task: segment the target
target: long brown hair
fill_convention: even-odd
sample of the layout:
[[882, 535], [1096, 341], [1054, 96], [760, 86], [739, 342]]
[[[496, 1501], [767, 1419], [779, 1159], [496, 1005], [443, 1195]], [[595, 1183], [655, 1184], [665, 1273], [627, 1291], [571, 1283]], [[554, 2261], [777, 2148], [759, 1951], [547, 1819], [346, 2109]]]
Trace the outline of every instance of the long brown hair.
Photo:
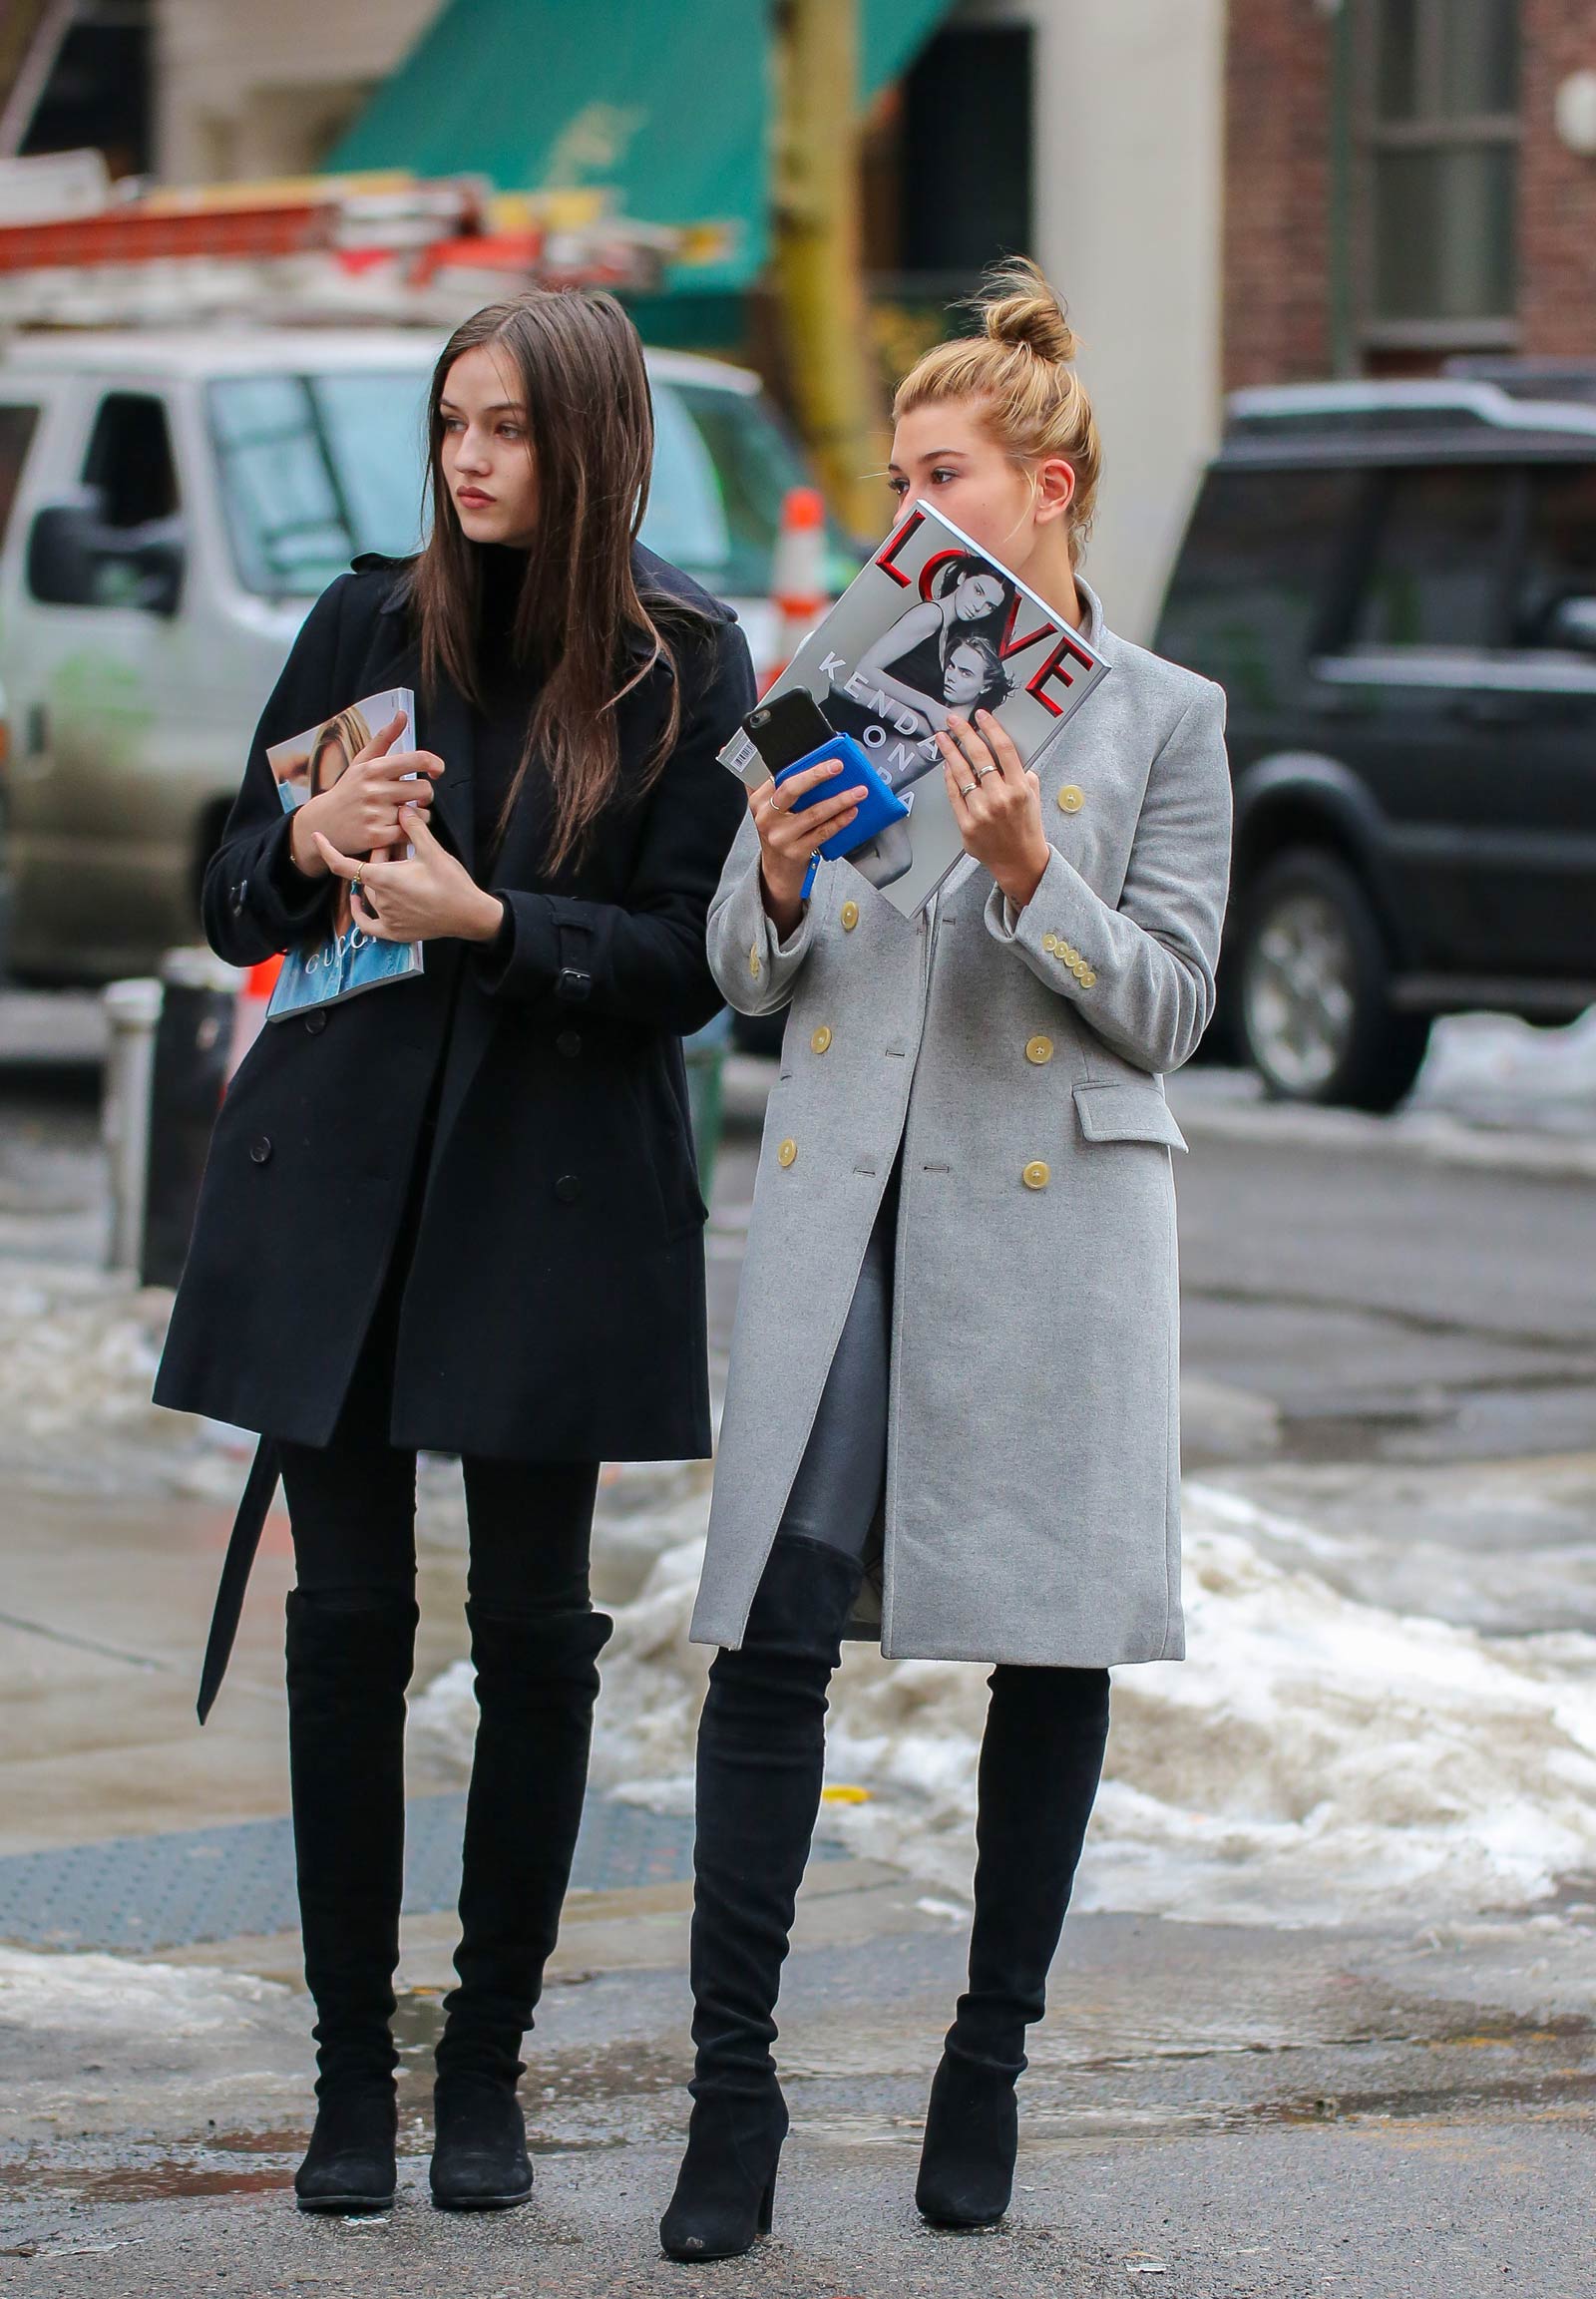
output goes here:
[[462, 354], [483, 346], [502, 352], [519, 379], [538, 489], [537, 529], [510, 631], [515, 662], [539, 665], [543, 682], [498, 827], [501, 838], [535, 756], [542, 760], [553, 794], [553, 825], [545, 867], [551, 872], [582, 856], [598, 817], [616, 792], [620, 768], [616, 705], [662, 660], [669, 666], [667, 721], [634, 786], [639, 796], [661, 771], [680, 731], [680, 680], [669, 628], [703, 627], [686, 602], [639, 590], [629, 556], [646, 508], [654, 435], [650, 394], [637, 331], [613, 297], [596, 290], [535, 290], [479, 311], [454, 331], [436, 364], [428, 399], [431, 533], [412, 571], [410, 598], [419, 627], [424, 685], [433, 691], [442, 676], [479, 709], [484, 701], [479, 646], [483, 575], [478, 549], [465, 537], [442, 469], [443, 397], [450, 369]]

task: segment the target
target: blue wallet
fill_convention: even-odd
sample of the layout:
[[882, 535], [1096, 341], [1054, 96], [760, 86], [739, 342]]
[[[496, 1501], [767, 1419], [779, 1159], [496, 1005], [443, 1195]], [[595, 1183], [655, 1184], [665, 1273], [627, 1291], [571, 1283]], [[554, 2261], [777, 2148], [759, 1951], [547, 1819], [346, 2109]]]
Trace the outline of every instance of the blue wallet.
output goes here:
[[907, 819], [910, 810], [904, 799], [891, 790], [857, 739], [841, 732], [780, 771], [774, 778], [778, 786], [789, 778], [828, 759], [839, 759], [844, 769], [840, 776], [822, 782], [793, 805], [794, 814], [857, 784], [865, 784], [868, 794], [853, 820], [819, 847], [818, 854], [827, 859], [840, 859], [859, 846], [873, 840], [892, 824]]

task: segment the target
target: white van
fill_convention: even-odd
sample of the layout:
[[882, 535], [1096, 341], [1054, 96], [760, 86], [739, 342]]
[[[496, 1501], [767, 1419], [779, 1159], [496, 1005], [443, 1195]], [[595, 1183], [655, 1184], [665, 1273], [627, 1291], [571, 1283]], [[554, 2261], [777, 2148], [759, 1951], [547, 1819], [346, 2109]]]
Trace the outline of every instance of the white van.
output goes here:
[[[164, 950], [196, 938], [200, 879], [236, 788], [252, 726], [310, 601], [361, 551], [403, 555], [416, 548], [422, 517], [425, 389], [441, 338], [430, 330], [257, 330], [18, 333], [0, 350], [0, 682], [8, 717], [5, 866], [10, 879], [9, 967], [20, 979], [92, 981], [150, 969]], [[658, 442], [645, 541], [738, 608], [757, 664], [774, 645], [769, 572], [783, 493], [806, 478], [797, 454], [751, 374], [694, 356], [649, 353]]]

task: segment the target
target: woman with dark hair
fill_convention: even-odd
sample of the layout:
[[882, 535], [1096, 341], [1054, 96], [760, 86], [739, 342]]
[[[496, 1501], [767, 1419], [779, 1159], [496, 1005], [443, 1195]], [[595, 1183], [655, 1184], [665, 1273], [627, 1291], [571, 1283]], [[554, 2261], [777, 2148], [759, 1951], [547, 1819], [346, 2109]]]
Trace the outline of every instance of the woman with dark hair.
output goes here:
[[[1013, 594], [991, 566], [972, 554], [961, 554], [943, 563], [933, 577], [931, 596], [916, 600], [859, 659], [857, 677], [909, 707], [925, 712], [927, 698], [942, 697], [951, 649], [962, 638], [980, 634], [993, 644], [1000, 636], [1002, 620]], [[932, 717], [938, 729], [947, 723], [933, 708]]]
[[858, 739], [890, 788], [902, 792], [942, 762], [934, 737], [948, 727], [950, 710], [968, 714], [978, 708], [996, 710], [1013, 687], [995, 643], [975, 633], [953, 638], [937, 678], [935, 692], [921, 692], [898, 680], [889, 696], [878, 684], [866, 684], [862, 673], [834, 680], [821, 705], [831, 726]]
[[[636, 331], [607, 295], [551, 290], [477, 313], [443, 348], [429, 395], [431, 539], [412, 562], [361, 559], [313, 607], [264, 714], [202, 901], [211, 946], [239, 965], [323, 936], [346, 887], [355, 926], [378, 943], [425, 945], [422, 973], [266, 1027], [231, 1085], [219, 1117], [157, 1388], [158, 1401], [264, 1432], [228, 1556], [201, 1691], [201, 1716], [215, 1693], [264, 1510], [281, 1473], [298, 1577], [287, 1603], [288, 1745], [302, 1931], [319, 2050], [315, 2130], [294, 2185], [305, 2210], [382, 2209], [395, 2193], [394, 1994], [404, 1826], [403, 1735], [415, 1630], [415, 1460], [418, 1447], [462, 1455], [471, 1540], [468, 1612], [480, 1715], [466, 1818], [457, 1975], [438, 2052], [432, 2194], [446, 2208], [505, 2208], [530, 2194], [518, 2059], [559, 1921], [583, 1803], [598, 1653], [612, 1625], [589, 1597], [590, 1534], [599, 1460], [705, 1455], [710, 1449], [701, 1221], [680, 1043], [720, 1005], [703, 947], [707, 906], [742, 813], [742, 794], [715, 754], [755, 695], [746, 646], [729, 610], [637, 544], [653, 448], [651, 403]], [[414, 687], [421, 749], [366, 754], [284, 816], [266, 748], [367, 694]], [[408, 859], [354, 861], [399, 844]]]

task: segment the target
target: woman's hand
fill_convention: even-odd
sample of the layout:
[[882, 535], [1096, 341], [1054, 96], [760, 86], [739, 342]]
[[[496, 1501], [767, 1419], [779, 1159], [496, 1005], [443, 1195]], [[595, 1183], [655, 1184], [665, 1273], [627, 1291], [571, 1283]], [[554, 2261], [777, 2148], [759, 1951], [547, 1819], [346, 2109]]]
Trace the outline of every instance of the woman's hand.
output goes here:
[[318, 832], [315, 842], [327, 870], [351, 884], [351, 915], [356, 928], [375, 941], [412, 942], [448, 938], [486, 944], [498, 933], [506, 910], [503, 901], [479, 888], [461, 863], [437, 841], [418, 806], [406, 805], [398, 814], [397, 833], [414, 844], [414, 857], [397, 861], [358, 861], [342, 853]]
[[842, 760], [824, 760], [779, 784], [768, 781], [749, 794], [749, 804], [760, 840], [760, 869], [764, 907], [783, 941], [794, 931], [802, 915], [802, 889], [810, 861], [819, 847], [854, 818], [868, 793], [864, 786], [855, 786], [820, 800], [799, 812], [794, 811], [797, 799], [843, 772]]
[[[325, 877], [327, 868], [316, 843], [318, 834], [343, 854], [365, 855], [394, 845], [399, 837], [401, 808], [430, 806], [433, 795], [431, 779], [443, 772], [443, 761], [425, 751], [395, 751], [390, 747], [404, 731], [408, 719], [401, 711], [387, 722], [328, 789], [304, 801], [290, 816], [290, 855], [304, 877]], [[427, 779], [417, 782], [403, 779], [418, 775]]]
[[937, 736], [950, 798], [966, 852], [982, 863], [1017, 910], [1031, 901], [1052, 853], [1042, 825], [1038, 774], [1024, 767], [1010, 738], [990, 710], [978, 711], [979, 727], [951, 712], [948, 731]]

